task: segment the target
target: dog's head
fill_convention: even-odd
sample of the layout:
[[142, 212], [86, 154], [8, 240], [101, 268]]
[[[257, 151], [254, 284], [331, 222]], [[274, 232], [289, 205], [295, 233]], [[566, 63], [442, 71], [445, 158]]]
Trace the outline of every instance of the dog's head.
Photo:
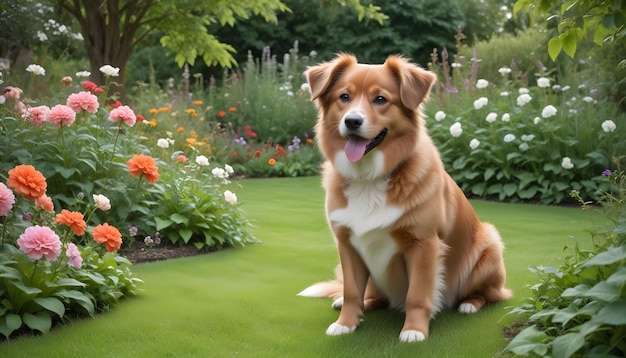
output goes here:
[[354, 56], [341, 54], [332, 61], [311, 67], [305, 72], [309, 85], [312, 98], [320, 109], [320, 116], [316, 128], [316, 134], [321, 151], [327, 159], [334, 160], [336, 155], [343, 153], [349, 162], [354, 163], [360, 162], [370, 152], [380, 149], [385, 155], [406, 156], [413, 152], [418, 133], [423, 127], [420, 109], [422, 103], [428, 98], [430, 90], [436, 78], [436, 75], [417, 66], [400, 56], [389, 56], [383, 65], [373, 65], [359, 64]]

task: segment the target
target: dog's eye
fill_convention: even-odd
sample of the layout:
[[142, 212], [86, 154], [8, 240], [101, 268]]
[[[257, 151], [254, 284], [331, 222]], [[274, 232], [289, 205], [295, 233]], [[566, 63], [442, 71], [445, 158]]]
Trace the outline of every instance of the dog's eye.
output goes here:
[[350, 101], [350, 97], [349, 94], [345, 93], [342, 93], [340, 96], [340, 100], [345, 103]]
[[386, 104], [388, 102], [386, 98], [382, 96], [377, 96], [374, 100], [374, 104], [381, 105]]

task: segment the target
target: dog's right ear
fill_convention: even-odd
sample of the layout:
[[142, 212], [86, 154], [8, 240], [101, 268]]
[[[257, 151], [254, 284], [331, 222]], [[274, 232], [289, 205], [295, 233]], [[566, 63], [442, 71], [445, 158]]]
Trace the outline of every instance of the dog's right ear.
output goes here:
[[339, 54], [334, 60], [310, 67], [304, 73], [307, 79], [311, 95], [311, 100], [315, 100], [321, 98], [330, 89], [332, 85], [346, 68], [357, 63], [357, 59], [353, 55], [345, 54]]

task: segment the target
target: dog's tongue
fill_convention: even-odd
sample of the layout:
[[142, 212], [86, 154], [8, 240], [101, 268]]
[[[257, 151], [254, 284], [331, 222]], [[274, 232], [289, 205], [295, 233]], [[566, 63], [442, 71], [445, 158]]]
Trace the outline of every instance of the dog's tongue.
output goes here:
[[368, 142], [369, 141], [358, 136], [349, 136], [346, 144], [344, 149], [347, 157], [350, 161], [354, 163], [360, 160], [364, 156]]

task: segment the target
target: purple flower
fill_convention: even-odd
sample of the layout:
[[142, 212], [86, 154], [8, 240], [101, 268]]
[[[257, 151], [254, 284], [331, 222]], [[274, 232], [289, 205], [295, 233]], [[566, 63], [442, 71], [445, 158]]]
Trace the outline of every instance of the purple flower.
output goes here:
[[610, 176], [612, 173], [610, 169], [607, 169], [603, 171], [602, 174], [604, 176]]
[[132, 226], [128, 228], [129, 232], [129, 233], [131, 237], [133, 237], [137, 235], [138, 229], [137, 227], [133, 226]]
[[146, 245], [150, 245], [154, 243], [153, 239], [149, 236], [146, 236], [144, 240], [144, 242]]
[[32, 215], [30, 213], [26, 212], [24, 212], [22, 216], [22, 219], [27, 222], [30, 222], [32, 219]]

